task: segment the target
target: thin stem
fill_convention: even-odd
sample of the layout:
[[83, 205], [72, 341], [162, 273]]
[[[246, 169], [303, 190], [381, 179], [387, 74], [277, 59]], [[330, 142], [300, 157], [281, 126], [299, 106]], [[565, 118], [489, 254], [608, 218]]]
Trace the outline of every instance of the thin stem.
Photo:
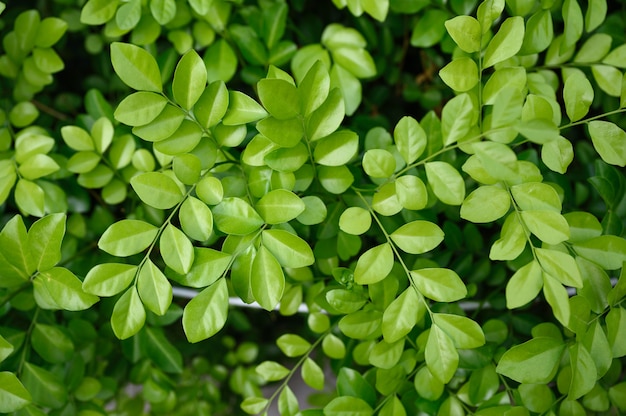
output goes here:
[[27, 358], [27, 355], [30, 350], [31, 349], [27, 347], [30, 345], [30, 338], [37, 322], [39, 313], [42, 308], [36, 307], [35, 311], [29, 327], [26, 333], [21, 356], [17, 372], [18, 375], [21, 375], [22, 370]]

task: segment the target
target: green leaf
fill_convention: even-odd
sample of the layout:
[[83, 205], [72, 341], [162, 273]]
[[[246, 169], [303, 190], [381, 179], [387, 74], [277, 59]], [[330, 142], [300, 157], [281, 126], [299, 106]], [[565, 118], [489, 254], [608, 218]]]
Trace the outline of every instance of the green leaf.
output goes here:
[[405, 116], [399, 120], [394, 129], [394, 141], [396, 144], [398, 151], [406, 163], [410, 164], [416, 161], [423, 153], [426, 147], [427, 141], [426, 133], [417, 120], [409, 116]]
[[[387, 400], [385, 404], [381, 409], [379, 413], [380, 416], [406, 416], [407, 414], [403, 404], [398, 397], [394, 395], [391, 400]], [[451, 413], [446, 413], [449, 414]]]
[[542, 160], [548, 168], [558, 173], [564, 174], [567, 170], [568, 167], [574, 158], [574, 152], [572, 144], [570, 141], [562, 137], [559, 137], [546, 143], [542, 146], [541, 155]]
[[220, 203], [213, 208], [213, 213], [216, 226], [221, 231], [228, 234], [241, 235], [245, 235], [255, 231], [263, 224], [263, 220], [259, 215], [247, 202], [240, 198], [234, 197], [229, 197], [223, 199]]
[[53, 364], [65, 363], [71, 360], [74, 353], [74, 345], [70, 338], [66, 335], [56, 326], [36, 323], [31, 336], [31, 343], [34, 350], [46, 361]]
[[342, 47], [331, 49], [331, 54], [336, 64], [341, 66], [358, 78], [367, 78], [374, 77], [377, 73], [376, 66], [372, 57], [368, 51], [364, 48]]
[[256, 366], [256, 373], [264, 379], [268, 381], [278, 381], [283, 379], [289, 375], [290, 371], [285, 367], [277, 362], [271, 361], [265, 361]]
[[525, 305], [537, 297], [543, 286], [542, 270], [538, 262], [533, 260], [517, 270], [508, 282], [506, 288], [506, 300], [507, 308], [511, 309], [518, 308]]
[[166, 337], [163, 331], [159, 328], [146, 327], [144, 331], [140, 332], [141, 339], [142, 338], [146, 356], [162, 370], [168, 373], [181, 373], [183, 369], [183, 359], [180, 352]]
[[450, 15], [448, 12], [435, 8], [429, 8], [418, 20], [413, 29], [410, 41], [411, 45], [417, 48], [428, 48], [438, 43], [443, 37], [445, 33], [445, 22], [449, 19]]
[[158, 234], [158, 228], [144, 221], [125, 219], [115, 223], [108, 227], [99, 240], [98, 245], [100, 249], [114, 256], [125, 257], [133, 255], [141, 252], [150, 246]]
[[14, 346], [3, 337], [0, 334], [0, 363], [6, 359], [8, 357], [14, 352]]
[[244, 93], [237, 91], [229, 91], [229, 106], [227, 111], [222, 120], [223, 124], [228, 125], [239, 125], [253, 122], [264, 118], [268, 116], [267, 111], [253, 99]]
[[414, 387], [419, 396], [427, 400], [434, 401], [440, 398], [444, 390], [444, 384], [438, 379], [433, 376], [430, 370], [427, 366], [422, 366], [414, 377]]
[[366, 232], [370, 228], [372, 220], [370, 212], [363, 208], [359, 207], [350, 207], [343, 211], [339, 219], [339, 228], [346, 233], [353, 235], [360, 235]]
[[150, 10], [155, 20], [161, 25], [165, 25], [174, 19], [176, 14], [177, 8], [176, 4], [174, 0], [151, 0], [150, 5]]
[[577, 121], [584, 117], [588, 112], [594, 97], [594, 91], [592, 85], [582, 71], [573, 72], [566, 80], [563, 89], [563, 96], [565, 103], [567, 114], [571, 121]]
[[433, 300], [440, 302], [453, 302], [464, 298], [467, 294], [467, 290], [463, 282], [453, 270], [441, 268], [425, 268], [427, 269], [412, 270], [410, 274], [413, 282], [421, 293], [425, 296]]
[[394, 256], [390, 243], [384, 243], [368, 250], [359, 257], [354, 272], [354, 278], [355, 282], [362, 285], [375, 283], [385, 278], [392, 270], [394, 262]]
[[179, 220], [183, 231], [190, 237], [198, 241], [205, 241], [209, 239], [212, 234], [213, 228], [213, 215], [208, 206], [197, 198], [193, 197], [187, 197], [181, 206], [179, 212]]
[[327, 67], [320, 60], [315, 60], [313, 64], [308, 70], [299, 85], [298, 91], [300, 104], [300, 111], [304, 116], [308, 116], [323, 104], [327, 98], [330, 90], [330, 79]]
[[141, 18], [141, 1], [137, 0], [133, 0], [126, 2], [117, 9], [115, 21], [119, 29], [124, 30], [130, 30], [134, 28], [139, 22]]
[[333, 65], [330, 72], [330, 78], [331, 80], [330, 89], [339, 88], [342, 94], [344, 100], [346, 116], [353, 115], [360, 105], [362, 100], [362, 85], [358, 78], [351, 72], [340, 65]]
[[364, 170], [371, 178], [389, 178], [394, 172], [396, 168], [396, 162], [394, 156], [389, 151], [382, 149], [368, 149], [363, 156], [362, 165]]
[[55, 266], [61, 259], [61, 247], [63, 238], [65, 234], [66, 216], [63, 212], [58, 214], [52, 214], [42, 218], [35, 222], [31, 227], [28, 233], [28, 246], [30, 250], [30, 263], [39, 271], [45, 271]]
[[[166, 106], [168, 100], [163, 96], [152, 92], [140, 91], [131, 94], [124, 98], [118, 105], [114, 113], [115, 119], [125, 124], [132, 126], [143, 126], [155, 120], [157, 116], [161, 113]], [[68, 127], [74, 126], [67, 126], [62, 128], [62, 131]], [[68, 141], [64, 135], [65, 141]]]
[[88, 272], [81, 286], [85, 292], [100, 296], [113, 296], [119, 293], [128, 287], [134, 278], [137, 271], [137, 266], [128, 264], [114, 263], [102, 263], [95, 266]]
[[370, 310], [360, 310], [345, 316], [340, 320], [338, 325], [343, 334], [351, 338], [358, 339], [365, 339], [375, 334], [380, 334], [380, 330], [382, 318], [382, 313], [376, 310], [368, 309]]
[[107, 0], [88, 0], [81, 10], [80, 19], [81, 23], [89, 25], [101, 25], [107, 22], [114, 17], [120, 0], [115, 0], [111, 1]]
[[336, 88], [331, 90], [326, 99], [318, 108], [305, 118], [305, 129], [306, 135], [309, 141], [314, 141], [329, 135], [337, 130], [344, 118], [345, 114], [345, 106], [343, 98], [339, 89]]
[[383, 337], [387, 342], [392, 343], [406, 336], [415, 326], [418, 320], [425, 312], [425, 305], [420, 299], [415, 289], [411, 285], [395, 299], [388, 306], [383, 313], [382, 328]]
[[193, 109], [196, 118], [204, 128], [211, 128], [218, 124], [227, 112], [229, 104], [229, 93], [223, 81], [213, 81], [204, 90], [196, 102]]
[[362, 308], [365, 304], [367, 300], [364, 293], [346, 289], [332, 289], [327, 292], [326, 293], [325, 297], [331, 307], [332, 306], [337, 312], [344, 313], [352, 313]]
[[317, 168], [318, 178], [324, 189], [333, 194], [342, 194], [351, 186], [354, 181], [354, 177], [347, 166], [343, 165], [344, 166], [321, 166]]
[[576, 0], [564, 0], [562, 8], [562, 14], [564, 22], [564, 43], [561, 49], [573, 46], [581, 37], [583, 30], [583, 15], [580, 6]]
[[74, 150], [79, 151], [90, 151], [95, 149], [93, 140], [88, 132], [80, 127], [68, 125], [61, 128], [61, 134], [63, 139], [68, 146]]
[[296, 195], [292, 192], [282, 189], [278, 189], [269, 192], [258, 201], [255, 205], [256, 210], [267, 224], [278, 224], [290, 221], [298, 216], [306, 209], [303, 201]]
[[267, 229], [262, 232], [262, 243], [264, 247], [268, 249], [282, 267], [291, 268], [299, 268], [309, 266], [313, 264], [315, 260], [313, 253], [308, 243], [298, 236], [286, 231], [278, 229]]
[[483, 60], [483, 69], [487, 68], [512, 57], [520, 51], [524, 38], [525, 31], [523, 18], [519, 16], [514, 16], [506, 19], [501, 25], [498, 31], [490, 41], [485, 50], [485, 54]]
[[299, 412], [299, 405], [297, 397], [293, 392], [289, 386], [285, 386], [285, 387], [278, 397], [278, 410], [281, 415], [297, 415]]
[[33, 403], [42, 407], [46, 407], [54, 409], [58, 409], [65, 405], [68, 397], [68, 391], [61, 378], [55, 374], [45, 369], [30, 363], [26, 362], [23, 367], [21, 378], [24, 386], [28, 391], [32, 397]]
[[189, 272], [184, 275], [172, 276], [173, 279], [186, 286], [201, 288], [211, 285], [220, 278], [231, 264], [232, 255], [212, 249], [203, 247], [194, 247], [194, 262]]
[[473, 320], [463, 316], [443, 313], [435, 313], [432, 315], [433, 323], [437, 326], [451, 338], [456, 348], [465, 349], [477, 348], [485, 344], [485, 337], [483, 332], [479, 325]]
[[324, 382], [324, 374], [322, 370], [318, 364], [314, 360], [308, 357], [304, 361], [301, 370], [301, 375], [304, 382], [309, 386], [317, 390], [323, 390], [325, 385]]
[[521, 212], [521, 218], [524, 223], [533, 234], [537, 236], [540, 240], [549, 244], [558, 244], [569, 239], [569, 227], [564, 217], [557, 212], [545, 210], [528, 210]]
[[298, 357], [303, 355], [307, 353], [311, 347], [311, 344], [303, 338], [298, 335], [292, 334], [284, 334], [279, 337], [276, 341], [277, 345], [283, 353], [288, 357]]
[[478, 119], [478, 113], [469, 94], [460, 94], [446, 103], [442, 111], [441, 122], [441, 130], [445, 146], [452, 144], [464, 138]]
[[324, 416], [344, 416], [348, 415], [353, 416], [370, 416], [374, 414], [374, 411], [370, 405], [361, 398], [348, 396], [340, 396], [333, 399], [324, 407], [323, 412]]
[[207, 83], [207, 72], [204, 63], [198, 54], [192, 49], [183, 55], [178, 64], [175, 71], [172, 84], [172, 92], [175, 101], [187, 110], [191, 109], [203, 93]]
[[376, 343], [372, 349], [370, 350], [369, 357], [370, 364], [377, 368], [390, 369], [394, 367], [400, 360], [404, 350], [405, 340], [401, 339], [393, 343], [389, 343], [383, 339]]
[[539, 10], [527, 20], [523, 44], [521, 48], [521, 54], [528, 55], [541, 52], [549, 47], [554, 38], [554, 33], [552, 17], [550, 10]]
[[626, 167], [626, 148], [624, 144], [626, 141], [626, 132], [613, 123], [605, 121], [597, 121], [591, 121], [588, 125], [589, 133], [591, 137], [594, 147], [604, 161], [610, 164]]
[[618, 358], [626, 355], [626, 310], [621, 307], [618, 306], [611, 308], [605, 319], [607, 328], [607, 338], [612, 350], [612, 354], [613, 358]]
[[510, 378], [520, 383], [541, 384], [547, 383], [554, 378], [565, 346], [562, 341], [549, 337], [539, 337], [530, 340], [522, 344], [512, 347], [503, 354], [498, 363], [496, 370], [498, 373]]
[[454, 59], [439, 71], [439, 75], [446, 85], [458, 92], [465, 92], [471, 90], [479, 81], [478, 67], [475, 61], [468, 57], [459, 57], [461, 58]]
[[399, 248], [408, 253], [415, 254], [422, 254], [435, 248], [443, 241], [444, 235], [443, 231], [434, 223], [427, 221], [418, 220], [403, 225], [390, 234], [391, 239]]
[[260, 246], [254, 258], [252, 265], [251, 272], [254, 277], [251, 283], [252, 294], [261, 307], [269, 311], [273, 310], [279, 303], [283, 295], [285, 287], [285, 278], [281, 265], [273, 254], [265, 246]]
[[39, 25], [35, 42], [35, 46], [41, 48], [49, 48], [59, 41], [68, 28], [68, 25], [66, 21], [57, 17], [47, 17], [42, 20]]
[[552, 407], [554, 400], [554, 395], [548, 386], [543, 384], [521, 384], [518, 388], [523, 405], [533, 412], [540, 413], [547, 412]]
[[590, 392], [596, 384], [597, 374], [596, 368], [592, 357], [583, 344], [577, 342], [569, 347], [570, 364], [572, 369], [571, 380], [568, 393], [568, 400], [575, 400]]
[[0, 412], [7, 413], [17, 411], [24, 407], [32, 401], [31, 393], [27, 390], [13, 372], [4, 371], [0, 373]]
[[425, 362], [432, 375], [442, 383], [447, 384], [452, 378], [457, 369], [459, 361], [459, 356], [451, 338], [437, 325], [433, 325], [430, 329], [425, 349]]
[[170, 223], [164, 229], [160, 237], [160, 249], [161, 255], [166, 265], [179, 274], [184, 274], [188, 273], [192, 265], [194, 258], [193, 245], [186, 235], [179, 229]]
[[246, 397], [242, 402], [240, 406], [243, 411], [249, 414], [258, 414], [264, 410], [267, 406], [270, 400], [260, 397], [256, 397], [250, 396], [252, 397]]
[[144, 325], [146, 314], [137, 290], [135, 286], [131, 286], [115, 303], [111, 317], [111, 326], [115, 335], [120, 339], [126, 339], [136, 334]]
[[286, 120], [298, 116], [298, 112], [300, 108], [299, 96], [296, 87], [291, 83], [281, 79], [261, 79], [257, 85], [257, 91], [262, 104], [269, 113], [278, 120]]
[[420, 210], [426, 207], [428, 203], [428, 193], [425, 185], [419, 177], [411, 175], [405, 175], [398, 178], [395, 183], [395, 192], [398, 202], [403, 208], [411, 210]]
[[481, 41], [482, 33], [480, 23], [474, 17], [468, 16], [457, 16], [451, 19], [450, 19], [445, 22], [445, 27], [452, 38], [462, 51], [469, 53], [478, 52], [481, 48]]
[[340, 338], [333, 334], [329, 332], [324, 338], [322, 342], [322, 349], [325, 355], [333, 359], [343, 359], [346, 355], [346, 347], [344, 343]]
[[145, 172], [132, 177], [130, 181], [132, 187], [142, 201], [152, 207], [159, 209], [168, 209], [173, 207], [182, 201], [183, 195], [179, 187], [173, 179], [161, 172]]
[[203, 59], [207, 68], [208, 81], [211, 83], [219, 81], [224, 82], [228, 82], [233, 77], [237, 70], [238, 65], [237, 56], [235, 52], [226, 39], [219, 39], [208, 48], [205, 53]]
[[442, 202], [449, 205], [461, 205], [465, 197], [465, 185], [463, 179], [457, 170], [447, 162], [439, 161], [425, 163], [425, 166], [428, 183], [436, 197]]
[[578, 267], [573, 257], [568, 254], [554, 250], [540, 248], [536, 248], [535, 253], [541, 267], [544, 271], [565, 285], [579, 288], [583, 286], [583, 284]]
[[228, 288], [225, 279], [220, 279], [202, 291], [187, 304], [184, 310], [182, 322], [184, 330], [188, 340], [193, 343], [209, 338], [218, 332], [225, 324], [228, 313]]
[[137, 279], [136, 288], [143, 304], [151, 311], [157, 315], [161, 316], [166, 313], [172, 301], [172, 288], [167, 278], [163, 273], [149, 258], [141, 267]]
[[115, 42], [111, 44], [111, 60], [114, 70], [126, 85], [136, 90], [154, 91], [158, 93], [162, 91], [162, 86], [161, 75], [156, 60], [146, 50], [132, 44]]
[[508, 211], [510, 207], [510, 198], [508, 192], [499, 186], [494, 185], [492, 186], [481, 186], [469, 194], [462, 203], [460, 211], [460, 217], [475, 223], [486, 223], [495, 221], [505, 215]]
[[314, 150], [314, 155], [315, 161], [319, 164], [327, 166], [339, 166], [347, 164], [358, 152], [359, 142], [358, 136], [355, 132], [348, 130], [342, 130], [333, 133], [319, 140]]
[[24, 213], [28, 215], [33, 215], [39, 217], [43, 217], [45, 213], [45, 198], [43, 189], [34, 182], [20, 178], [18, 181], [14, 191], [14, 195], [15, 201], [19, 209]]
[[36, 265], [32, 264], [32, 260], [30, 250], [28, 243], [28, 236], [27, 231], [21, 216], [16, 215], [5, 224], [0, 234], [0, 262], [2, 273], [2, 280], [0, 283], [0, 287], [7, 287], [20, 284], [28, 280], [31, 275], [36, 269]]
[[620, 268], [626, 259], [626, 240], [620, 237], [609, 235], [603, 235], [574, 245], [573, 247], [577, 254], [598, 265], [607, 270], [615, 270]]
[[54, 304], [39, 305], [47, 309], [62, 309], [70, 311], [78, 311], [87, 309], [98, 301], [98, 297], [84, 292], [82, 288], [82, 283], [72, 272], [65, 268], [61, 267], [55, 267], [41, 272], [35, 277], [35, 298], [38, 302], [42, 299], [50, 299]]
[[571, 315], [571, 311], [568, 292], [559, 281], [548, 274], [544, 273], [543, 276], [544, 283], [543, 292], [547, 302], [551, 307], [554, 315], [564, 327], [570, 325]]

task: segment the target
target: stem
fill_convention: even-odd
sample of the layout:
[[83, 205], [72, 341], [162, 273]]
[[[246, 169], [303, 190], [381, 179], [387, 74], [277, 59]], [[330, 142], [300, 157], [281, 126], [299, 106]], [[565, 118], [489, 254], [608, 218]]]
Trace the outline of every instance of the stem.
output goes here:
[[24, 342], [22, 343], [23, 347], [17, 372], [18, 375], [21, 375], [22, 369], [27, 357], [27, 355], [30, 350], [28, 347], [30, 343], [30, 338], [37, 322], [39, 313], [42, 308], [36, 307], [35, 311], [29, 327], [26, 333]]

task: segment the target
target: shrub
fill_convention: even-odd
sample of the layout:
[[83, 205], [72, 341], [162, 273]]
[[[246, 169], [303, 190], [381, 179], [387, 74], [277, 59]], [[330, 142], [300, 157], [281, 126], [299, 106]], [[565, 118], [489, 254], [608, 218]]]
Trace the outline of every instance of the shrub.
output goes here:
[[[148, 0], [48, 0], [1, 4], [0, 109], [0, 412], [20, 415], [169, 414], [395, 415], [613, 415], [626, 411], [623, 362], [626, 354], [625, 199], [626, 127], [626, 3], [601, 0], [375, 0]], [[307, 399], [294, 394], [292, 379], [298, 375], [317, 393]]]

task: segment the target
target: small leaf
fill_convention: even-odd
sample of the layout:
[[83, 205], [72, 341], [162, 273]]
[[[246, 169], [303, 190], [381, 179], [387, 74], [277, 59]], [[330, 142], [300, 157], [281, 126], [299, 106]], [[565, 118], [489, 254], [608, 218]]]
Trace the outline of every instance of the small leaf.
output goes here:
[[149, 258], [141, 267], [137, 280], [137, 290], [143, 304], [151, 311], [157, 315], [162, 316], [167, 312], [172, 300], [172, 288], [167, 278], [163, 273]]
[[290, 371], [285, 367], [283, 365], [273, 361], [265, 361], [257, 365], [255, 371], [264, 379], [268, 381], [278, 381], [283, 379], [289, 375]]
[[111, 60], [115, 71], [125, 84], [136, 90], [141, 90], [157, 92], [162, 92], [162, 85], [160, 72], [155, 59], [146, 50], [132, 44], [127, 44], [118, 42], [114, 42], [111, 46]]
[[170, 223], [166, 226], [161, 235], [159, 244], [161, 255], [166, 265], [179, 274], [184, 274], [188, 273], [193, 263], [194, 257], [193, 245], [186, 235], [179, 229]]
[[588, 125], [589, 133], [592, 139], [594, 147], [604, 161], [610, 164], [626, 167], [626, 132], [613, 123], [605, 121], [591, 121]]
[[184, 54], [177, 65], [174, 75], [172, 85], [172, 91], [175, 101], [185, 109], [190, 110], [198, 100], [204, 91], [207, 84], [207, 73], [205, 65], [199, 55], [193, 49]]
[[323, 412], [324, 416], [343, 416], [347, 415], [356, 416], [371, 416], [375, 413], [371, 406], [362, 399], [358, 397], [344, 396], [340, 396], [331, 400], [324, 408]]
[[481, 186], [469, 194], [462, 203], [460, 211], [460, 217], [475, 223], [485, 223], [492, 222], [504, 216], [508, 211], [510, 207], [510, 198], [508, 192], [501, 187], [493, 185], [494, 186]]
[[413, 281], [420, 292], [425, 296], [433, 300], [440, 302], [453, 302], [464, 298], [467, 294], [467, 290], [463, 282], [453, 270], [441, 268], [429, 268], [416, 270], [410, 272]]
[[410, 164], [416, 161], [423, 153], [426, 147], [427, 141], [426, 133], [417, 120], [409, 116], [405, 116], [399, 120], [394, 129], [394, 141], [396, 144], [398, 151], [406, 163]]
[[366, 151], [363, 157], [362, 164], [364, 170], [366, 174], [373, 178], [389, 178], [394, 172], [396, 168], [396, 162], [394, 156], [389, 151], [382, 149], [371, 149]]
[[314, 157], [316, 162], [322, 165], [329, 166], [339, 166], [344, 165], [350, 161], [357, 153], [359, 145], [358, 135], [352, 131], [346, 130], [342, 130], [333, 133], [321, 139], [317, 144], [314, 151]]
[[277, 345], [283, 353], [288, 357], [298, 357], [303, 355], [307, 353], [311, 347], [311, 344], [303, 338], [298, 335], [292, 334], [284, 334], [279, 337], [276, 341]]
[[[446, 103], [442, 111], [441, 124], [442, 137], [446, 146], [454, 143], [464, 138], [468, 133], [473, 125], [476, 124], [478, 117], [478, 112], [474, 105], [473, 101], [469, 95], [465, 93], [457, 96]], [[445, 163], [443, 162], [430, 162], [433, 163]]]
[[113, 263], [104, 263], [95, 265], [87, 274], [82, 284], [83, 291], [99, 296], [113, 296], [119, 293], [130, 285], [137, 271], [137, 266], [129, 264]]
[[168, 373], [181, 373], [183, 369], [183, 360], [181, 352], [167, 339], [164, 333], [160, 328], [147, 327], [140, 333], [143, 339], [143, 345], [145, 345], [145, 350], [146, 356], [162, 370]]
[[228, 312], [228, 288], [225, 279], [221, 279], [202, 291], [187, 304], [184, 310], [182, 322], [185, 333], [189, 342], [195, 343], [211, 337], [219, 331], [225, 324]]
[[583, 286], [583, 282], [576, 262], [571, 255], [559, 251], [541, 248], [536, 248], [535, 250], [536, 257], [542, 269], [551, 276], [553, 277], [563, 284], [569, 286], [579, 288]]
[[459, 48], [465, 52], [469, 53], [478, 52], [481, 48], [481, 41], [482, 33], [480, 23], [474, 17], [468, 16], [457, 16], [445, 22], [445, 26], [448, 32]]
[[70, 338], [66, 335], [56, 326], [37, 323], [34, 328], [31, 338], [31, 342], [32, 346], [43, 359], [50, 363], [56, 364], [63, 363], [70, 361], [74, 353], [74, 345]]
[[387, 342], [392, 343], [406, 336], [415, 326], [420, 316], [425, 313], [425, 307], [423, 303], [419, 298], [415, 289], [411, 286], [406, 289], [395, 299], [388, 306], [383, 313], [382, 328], [383, 337]]
[[160, 172], [145, 172], [131, 178], [131, 185], [141, 200], [148, 205], [158, 209], [168, 209], [173, 207], [182, 201], [183, 195], [176, 182], [168, 176]]
[[275, 118], [281, 120], [289, 119], [298, 116], [298, 111], [300, 107], [298, 92], [296, 88], [293, 84], [281, 79], [261, 79], [257, 85], [257, 89], [261, 102], [267, 111]]
[[5, 413], [15, 412], [21, 409], [31, 402], [32, 399], [30, 394], [13, 372], [4, 371], [0, 373], [0, 412]]
[[119, 298], [115, 304], [111, 317], [111, 326], [116, 336], [120, 339], [126, 339], [136, 334], [144, 325], [146, 314], [140, 298], [136, 288], [132, 286]]
[[537, 297], [543, 286], [542, 270], [537, 261], [532, 261], [517, 270], [507, 283], [506, 290], [506, 300], [507, 308], [512, 309], [520, 307], [525, 305]]
[[213, 213], [216, 226], [221, 231], [228, 234], [241, 235], [248, 234], [256, 230], [263, 224], [263, 220], [259, 215], [247, 202], [242, 199], [234, 197], [225, 198], [217, 205], [213, 209]]
[[269, 192], [260, 199], [255, 205], [256, 210], [267, 224], [278, 224], [290, 221], [302, 213], [306, 209], [303, 201], [296, 195], [292, 192], [284, 189], [278, 189]]
[[[65, 268], [61, 267], [56, 267], [40, 272], [36, 277], [35, 292], [40, 292], [45, 292], [44, 296], [48, 295], [55, 305], [41, 305], [47, 309], [64, 309], [70, 311], [78, 311], [87, 309], [98, 301], [98, 297], [84, 292], [82, 288], [82, 282], [72, 272]], [[37, 293], [34, 295], [37, 299]], [[47, 306], [55, 306], [50, 308]]]
[[124, 257], [139, 253], [151, 245], [158, 233], [158, 228], [144, 221], [126, 219], [117, 222], [108, 227], [99, 240], [98, 245], [100, 249], [114, 256]]
[[31, 227], [28, 233], [28, 244], [31, 256], [30, 261], [38, 271], [44, 271], [53, 267], [61, 260], [61, 247], [66, 227], [66, 214], [51, 214], [35, 222]]
[[194, 197], [188, 197], [182, 204], [179, 211], [179, 220], [183, 231], [190, 237], [198, 241], [206, 241], [211, 237], [213, 230], [213, 214], [207, 205], [202, 201]]
[[305, 119], [305, 129], [308, 140], [313, 141], [320, 139], [336, 131], [342, 122], [345, 115], [345, 106], [343, 98], [339, 89], [337, 88], [331, 90], [326, 99], [322, 104]]
[[228, 125], [239, 125], [253, 122], [264, 118], [268, 116], [267, 111], [253, 99], [244, 93], [237, 91], [229, 91], [229, 106], [227, 111], [222, 120], [223, 124]]
[[428, 221], [417, 220], [403, 225], [389, 235], [392, 240], [399, 248], [408, 253], [415, 254], [422, 254], [435, 248], [443, 241], [444, 233], [436, 224]]
[[558, 244], [569, 239], [569, 226], [563, 216], [557, 212], [545, 210], [529, 210], [521, 212], [521, 218], [524, 223], [533, 234], [537, 236], [540, 240], [549, 244]]
[[597, 374], [596, 368], [593, 360], [590, 354], [585, 347], [585, 346], [578, 342], [572, 344], [569, 348], [570, 363], [572, 371], [568, 395], [568, 400], [575, 400], [590, 392], [596, 384]]
[[307, 357], [304, 362], [301, 369], [301, 375], [304, 382], [309, 386], [317, 390], [324, 390], [324, 374], [322, 370], [319, 366], [315, 361], [309, 357]]
[[229, 96], [228, 91], [223, 81], [213, 81], [204, 90], [196, 102], [193, 109], [196, 118], [204, 128], [211, 128], [218, 124], [222, 119], [226, 113], [229, 105]]
[[508, 18], [503, 22], [498, 31], [490, 41], [485, 51], [483, 62], [483, 69], [492, 66], [513, 56], [520, 50], [524, 39], [524, 20], [520, 15]]
[[251, 415], [258, 414], [264, 410], [268, 406], [269, 400], [262, 397], [246, 397], [242, 402], [240, 406], [243, 411]]
[[260, 246], [253, 261], [251, 271], [253, 277], [251, 284], [252, 293], [256, 301], [266, 310], [271, 311], [277, 306], [283, 296], [285, 285], [285, 278], [281, 266], [272, 253], [263, 246]]
[[392, 249], [389, 243], [384, 243], [368, 250], [360, 256], [355, 268], [354, 275], [355, 282], [362, 285], [375, 283], [385, 278], [392, 270], [394, 262], [394, 257]]
[[58, 409], [66, 404], [68, 397], [68, 392], [66, 387], [61, 378], [57, 375], [45, 369], [31, 363], [25, 362], [23, 368], [21, 379], [25, 388], [30, 392], [34, 404], [43, 407]]
[[473, 320], [463, 316], [451, 314], [439, 313], [433, 313], [433, 323], [437, 326], [451, 338], [456, 348], [465, 349], [477, 348], [485, 344], [485, 337], [483, 332], [479, 325]]
[[465, 197], [465, 184], [459, 172], [447, 162], [437, 161], [425, 163], [425, 166], [428, 183], [439, 200], [448, 205], [461, 205]]
[[267, 229], [262, 232], [262, 245], [272, 253], [282, 267], [291, 268], [299, 268], [309, 266], [313, 263], [315, 259], [312, 250], [306, 241], [296, 235], [280, 229]]
[[473, 59], [466, 57], [459, 57], [461, 58], [454, 59], [439, 71], [439, 75], [446, 85], [458, 92], [465, 92], [471, 90], [479, 81], [478, 67]]
[[521, 344], [513, 347], [506, 351], [500, 359], [497, 366], [496, 371], [501, 374], [521, 383], [528, 383], [543, 384], [552, 380], [556, 373], [565, 346], [562, 341], [549, 337], [538, 337]]
[[594, 97], [594, 91], [592, 85], [582, 71], [574, 71], [565, 81], [563, 91], [563, 97], [565, 104], [567, 114], [572, 122], [582, 119], [588, 112]]
[[363, 208], [359, 207], [350, 207], [343, 211], [339, 219], [339, 228], [346, 233], [353, 235], [360, 235], [366, 232], [371, 227], [372, 217], [370, 212]]
[[459, 356], [451, 338], [440, 328], [436, 325], [433, 325], [430, 330], [425, 349], [425, 361], [432, 375], [442, 383], [447, 384], [452, 378], [457, 369], [459, 361]]

